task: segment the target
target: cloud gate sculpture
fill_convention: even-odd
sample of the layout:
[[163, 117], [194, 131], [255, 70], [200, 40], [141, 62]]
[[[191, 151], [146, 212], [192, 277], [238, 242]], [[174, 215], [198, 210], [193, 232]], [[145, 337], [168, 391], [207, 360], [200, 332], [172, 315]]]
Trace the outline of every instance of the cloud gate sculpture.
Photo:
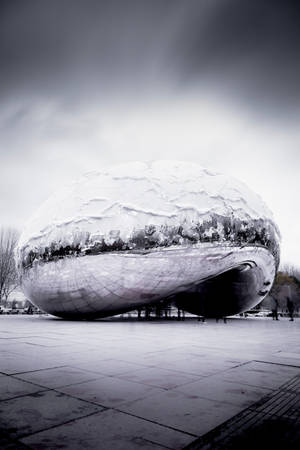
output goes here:
[[16, 257], [24, 293], [37, 306], [51, 314], [65, 318], [96, 318], [114, 315], [164, 300], [173, 301], [181, 308], [193, 313], [209, 317], [235, 314], [247, 310], [261, 301], [271, 289], [279, 262], [279, 233], [271, 214], [261, 199], [242, 183], [227, 176], [209, 171], [195, 164], [170, 161], [160, 161], [151, 163], [130, 163], [90, 173], [59, 191], [44, 203], [24, 229], [17, 248]]

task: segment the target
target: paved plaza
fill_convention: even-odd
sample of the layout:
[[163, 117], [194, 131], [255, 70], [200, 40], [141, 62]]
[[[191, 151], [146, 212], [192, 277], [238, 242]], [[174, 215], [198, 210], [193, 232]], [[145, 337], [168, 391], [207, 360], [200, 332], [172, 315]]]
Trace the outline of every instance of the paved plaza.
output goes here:
[[251, 423], [285, 418], [292, 428], [293, 439], [287, 434], [285, 448], [294, 448], [295, 442], [294, 424], [299, 422], [300, 348], [300, 319], [291, 322], [284, 318], [277, 322], [269, 318], [234, 318], [225, 323], [208, 320], [205, 324], [196, 320], [174, 321], [169, 320], [137, 321], [133, 320], [65, 321], [48, 316], [0, 316], [0, 448], [7, 449], [21, 448], [46, 449], [62, 448], [73, 449], [174, 449], [221, 448], [244, 429], [246, 433]]

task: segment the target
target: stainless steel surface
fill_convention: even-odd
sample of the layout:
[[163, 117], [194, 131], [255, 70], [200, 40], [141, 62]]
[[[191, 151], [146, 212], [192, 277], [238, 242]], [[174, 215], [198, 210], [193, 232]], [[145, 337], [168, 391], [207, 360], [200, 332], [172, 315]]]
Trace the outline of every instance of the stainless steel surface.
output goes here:
[[245, 310], [262, 300], [272, 286], [279, 260], [279, 232], [270, 211], [259, 196], [237, 180], [190, 163], [171, 161], [157, 161], [149, 163], [129, 163], [87, 174], [75, 182], [58, 191], [43, 204], [23, 230], [17, 249], [17, 261], [21, 276], [23, 289], [30, 300], [47, 312], [64, 317], [102, 317], [129, 310], [165, 299], [176, 302], [183, 308], [203, 315], [227, 315]]
[[[218, 244], [197, 244], [189, 247], [159, 249], [146, 252], [115, 252], [77, 257], [72, 256], [59, 260], [45, 263], [37, 262], [24, 273], [23, 280], [23, 289], [30, 299], [41, 308], [52, 314], [64, 317], [104, 317], [126, 311], [170, 297], [178, 300], [183, 308], [201, 314], [205, 305], [205, 315], [231, 314], [241, 312], [261, 301], [271, 287], [275, 274], [275, 264], [274, 257], [267, 249], [255, 246], [242, 248]], [[208, 278], [211, 287], [222, 286], [218, 301], [214, 304], [212, 297], [208, 292], [207, 283]], [[232, 274], [221, 284], [219, 275], [225, 272]], [[232, 299], [240, 296], [240, 301]], [[235, 295], [231, 286], [235, 286]]]

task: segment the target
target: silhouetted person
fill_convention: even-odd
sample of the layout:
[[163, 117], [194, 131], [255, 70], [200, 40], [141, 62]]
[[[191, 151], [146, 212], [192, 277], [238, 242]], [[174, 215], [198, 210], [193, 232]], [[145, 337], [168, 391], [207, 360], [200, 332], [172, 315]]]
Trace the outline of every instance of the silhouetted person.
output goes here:
[[227, 323], [227, 317], [225, 316], [217, 316], [216, 319], [217, 324], [221, 318], [222, 320], [223, 318], [224, 323]]
[[272, 314], [273, 320], [279, 320], [278, 317], [278, 300], [276, 298], [272, 297], [272, 304], [273, 302], [272, 309]]
[[288, 297], [287, 298], [287, 308], [289, 313], [290, 319], [290, 321], [292, 321], [295, 319], [293, 318], [294, 312], [294, 304], [292, 300]]
[[205, 323], [206, 321], [206, 313], [205, 298], [203, 298], [201, 303], [199, 304], [201, 305], [200, 310], [200, 314], [202, 322]]

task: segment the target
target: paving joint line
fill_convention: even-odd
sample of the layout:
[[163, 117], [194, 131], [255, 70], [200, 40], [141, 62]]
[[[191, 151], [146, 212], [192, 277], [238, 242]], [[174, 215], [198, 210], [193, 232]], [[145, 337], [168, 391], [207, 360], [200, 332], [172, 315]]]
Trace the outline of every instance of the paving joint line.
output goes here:
[[[294, 406], [298, 402], [300, 389], [300, 382], [299, 375], [296, 375], [283, 384], [274, 392], [265, 396], [257, 402], [226, 421], [185, 447], [186, 450], [190, 450], [214, 448], [227, 448], [226, 443], [245, 432], [254, 430], [257, 425], [262, 425], [269, 419], [280, 420], [280, 418], [287, 420], [290, 424], [295, 425], [299, 421], [293, 417], [293, 412], [290, 416], [288, 413], [291, 409], [293, 411]], [[292, 393], [288, 390], [284, 390], [284, 386], [293, 384], [298, 381], [298, 392]], [[282, 396], [285, 400], [284, 405], [280, 404]], [[271, 410], [265, 409], [271, 406]], [[271, 404], [267, 404], [271, 401]]]
[[20, 372], [16, 372], [6, 375], [14, 377], [15, 375], [19, 375], [29, 373], [33, 373], [43, 371], [55, 369], [59, 368], [68, 367], [67, 365], [62, 365], [64, 366], [57, 366], [45, 368], [32, 370], [28, 371]]
[[[37, 384], [31, 381], [26, 381], [26, 383], [28, 383], [32, 385], [37, 387], [41, 387], [42, 389], [38, 391], [30, 393], [26, 393], [26, 394], [11, 398], [7, 399], [4, 399], [0, 401], [1, 402], [9, 401], [13, 399], [20, 398], [28, 396], [32, 396], [39, 393], [44, 392], [55, 392], [57, 393], [77, 400], [83, 402], [99, 407], [103, 408], [103, 410], [110, 409], [110, 407], [104, 406], [104, 405], [80, 398], [75, 396], [58, 390], [60, 388], [56, 387], [57, 388], [52, 388]], [[15, 377], [16, 379], [20, 381], [25, 381], [20, 378]], [[60, 387], [64, 387], [66, 386], [62, 386]], [[97, 411], [100, 412], [102, 411]]]
[[[299, 365], [288, 364], [276, 362], [267, 361], [259, 360], [252, 360], [255, 362], [269, 364], [282, 366], [289, 367], [293, 367], [299, 369], [300, 367], [300, 362]], [[300, 376], [299, 374], [298, 376]]]
[[101, 411], [97, 411], [81, 416], [68, 420], [62, 423], [58, 424], [48, 427], [38, 430], [34, 432], [21, 435], [14, 439], [21, 440], [30, 436], [46, 431], [62, 426], [69, 424], [76, 421], [76, 420], [80, 420], [100, 413], [104, 411], [103, 410]]
[[25, 397], [35, 395], [33, 394], [38, 394], [44, 392], [50, 391], [50, 389], [44, 388], [42, 390], [36, 391], [31, 393], [21, 394], [14, 397], [11, 397], [6, 399], [2, 399], [0, 400], [0, 404], [4, 402], [9, 402], [9, 401]]
[[154, 420], [149, 419], [135, 414], [128, 412], [118, 408], [112, 407], [108, 409], [111, 409], [136, 418], [141, 419], [148, 422], [158, 425], [165, 428], [170, 429], [174, 431], [178, 432], [197, 438], [199, 437], [199, 435], [182, 430], [165, 424], [160, 423]]

